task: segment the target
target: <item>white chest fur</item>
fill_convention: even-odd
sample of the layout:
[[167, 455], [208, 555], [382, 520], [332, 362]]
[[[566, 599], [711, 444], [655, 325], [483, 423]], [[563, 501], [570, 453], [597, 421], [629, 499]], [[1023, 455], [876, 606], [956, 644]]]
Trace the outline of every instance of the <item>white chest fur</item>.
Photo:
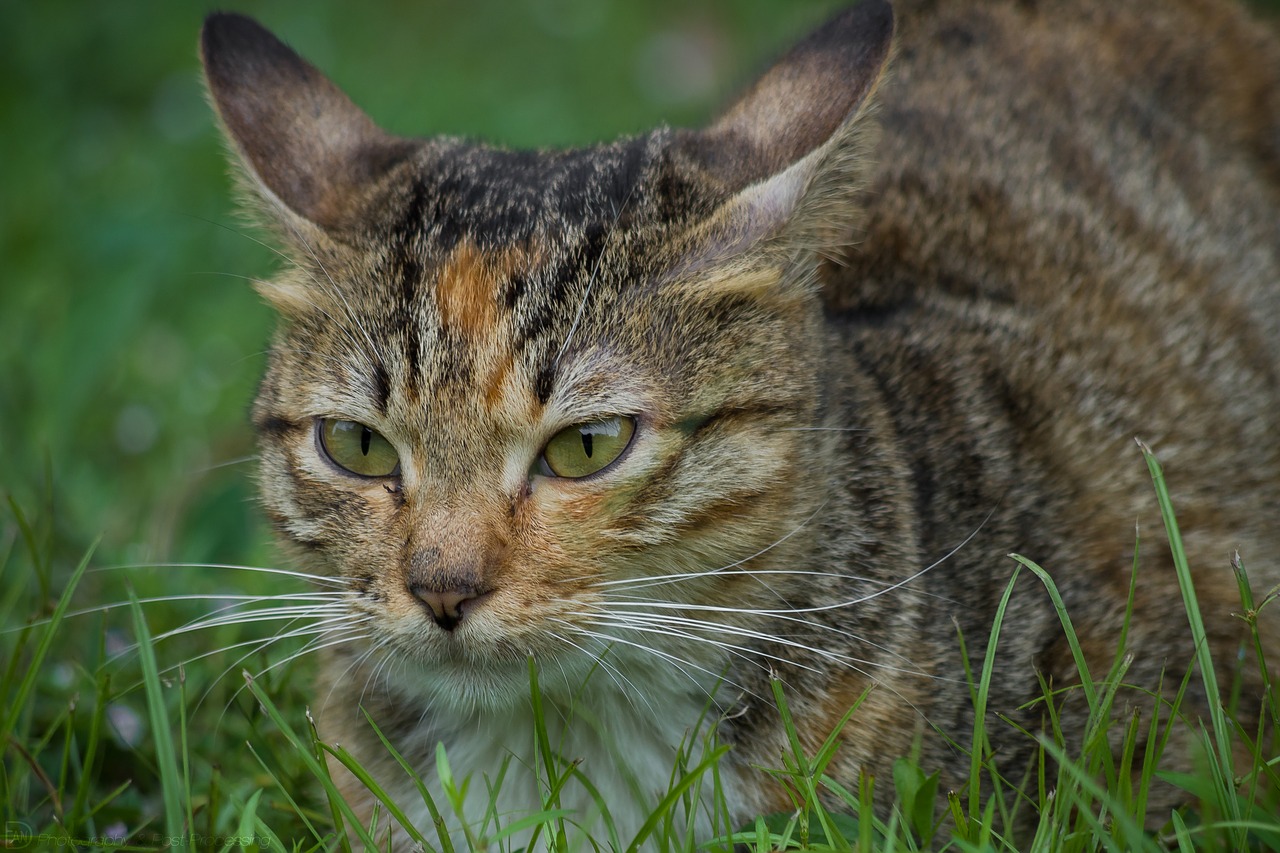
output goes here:
[[[431, 759], [417, 769], [446, 822], [454, 844], [467, 848], [464, 820], [474, 839], [490, 839], [532, 812], [556, 807], [565, 811], [566, 836], [570, 847], [590, 849], [583, 835], [627, 848], [674, 783], [706, 756], [719, 713], [702, 689], [677, 672], [656, 668], [647, 673], [642, 690], [600, 677], [570, 701], [544, 697], [541, 716], [554, 766], [547, 768], [532, 700], [464, 715], [431, 715], [397, 744], [406, 755], [435, 756], [438, 743], [443, 745], [456, 790], [462, 790], [460, 818]], [[718, 796], [731, 806], [739, 800], [738, 781], [724, 764], [715, 782], [709, 772], [692, 783], [671, 815], [671, 830], [703, 840], [728, 828], [711, 817]], [[435, 835], [430, 814], [413, 781], [406, 776], [388, 790], [429, 842]], [[534, 830], [527, 826], [500, 841], [501, 848], [518, 849], [528, 844]], [[552, 798], [552, 781], [570, 775]]]

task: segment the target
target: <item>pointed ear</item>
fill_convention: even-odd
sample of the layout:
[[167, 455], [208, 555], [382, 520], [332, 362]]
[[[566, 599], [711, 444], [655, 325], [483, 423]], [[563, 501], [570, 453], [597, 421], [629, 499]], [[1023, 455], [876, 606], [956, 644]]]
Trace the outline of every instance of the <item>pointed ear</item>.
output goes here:
[[762, 76], [710, 127], [678, 139], [676, 154], [735, 194], [709, 224], [713, 245], [707, 247], [713, 255], [734, 254], [766, 238], [787, 234], [791, 243], [821, 251], [837, 249], [836, 242], [848, 240], [856, 212], [852, 202], [862, 178], [876, 125], [865, 117], [890, 57], [894, 25], [893, 10], [886, 0], [867, 0], [837, 15], [800, 42]]
[[200, 51], [209, 93], [229, 139], [238, 154], [253, 186], [281, 218], [286, 211], [326, 230], [339, 230], [353, 221], [374, 182], [413, 151], [416, 143], [384, 133], [335, 85], [254, 20], [238, 14], [220, 13], [207, 17], [201, 34]]

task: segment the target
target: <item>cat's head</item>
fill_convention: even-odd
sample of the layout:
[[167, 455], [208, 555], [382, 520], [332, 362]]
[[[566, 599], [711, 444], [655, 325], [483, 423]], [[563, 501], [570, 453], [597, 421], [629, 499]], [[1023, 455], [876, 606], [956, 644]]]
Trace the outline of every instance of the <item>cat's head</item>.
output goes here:
[[508, 690], [523, 691], [526, 655], [561, 661], [562, 671], [586, 671], [606, 643], [627, 631], [608, 602], [629, 596], [703, 605], [748, 603], [760, 588], [748, 572], [786, 552], [785, 541], [823, 499], [822, 462], [811, 427], [821, 418], [819, 259], [840, 252], [853, 237], [856, 193], [871, 127], [864, 114], [888, 56], [893, 17], [886, 2], [868, 0], [819, 29], [770, 69], [719, 119], [701, 132], [663, 129], [606, 145], [569, 151], [509, 151], [448, 138], [408, 139], [385, 134], [331, 82], [252, 20], [217, 14], [206, 22], [201, 47], [209, 89], [253, 201], [286, 246], [292, 268], [258, 287], [282, 318], [256, 406], [265, 505], [277, 530], [313, 570], [350, 579], [352, 626], [430, 672], [463, 670], [471, 701], [497, 701]]

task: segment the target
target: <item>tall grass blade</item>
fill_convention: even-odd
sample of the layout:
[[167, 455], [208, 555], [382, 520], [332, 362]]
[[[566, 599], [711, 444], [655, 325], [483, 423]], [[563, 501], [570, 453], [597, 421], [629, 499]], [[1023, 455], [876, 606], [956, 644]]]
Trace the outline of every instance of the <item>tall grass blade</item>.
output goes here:
[[143, 684], [156, 754], [157, 768], [159, 772], [163, 805], [165, 830], [169, 838], [179, 839], [184, 837], [183, 779], [177, 756], [152, 641], [141, 607], [133, 590], [129, 588], [128, 593], [143, 679]]
[[73, 595], [85, 572], [98, 543], [95, 539], [68, 580], [30, 660], [11, 703], [4, 715], [0, 735], [6, 740], [13, 735], [19, 717], [27, 708], [29, 700], [62, 620], [68, 609]]
[[[1228, 787], [1220, 792], [1219, 800], [1229, 819], [1236, 822], [1240, 821], [1239, 805], [1230, 786], [1234, 766], [1232, 754], [1231, 735], [1219, 693], [1217, 677], [1187, 558], [1162, 469], [1151, 448], [1139, 440], [1138, 444], [1146, 461], [1155, 489], [1171, 551], [1177, 577], [1194, 644], [1196, 661], [1199, 667], [1204, 688], [1217, 751], [1215, 775], [1224, 781]], [[1241, 847], [1244, 842], [1243, 833], [1237, 833], [1235, 840]]]
[[968, 803], [970, 821], [979, 820], [982, 767], [988, 741], [985, 731], [987, 702], [995, 663], [996, 651], [1005, 613], [1020, 574], [1021, 565], [1017, 565], [1014, 570], [1004, 591], [996, 611], [988, 641], [979, 682], [974, 699], [975, 714], [970, 769]]
[[[306, 767], [321, 784], [341, 814], [347, 825], [367, 848], [376, 849], [377, 845], [370, 834], [341, 795], [324, 764], [290, 725], [267, 694], [246, 670], [244, 674], [247, 689], [277, 728], [296, 751]], [[344, 850], [350, 849], [345, 834], [338, 836]]]

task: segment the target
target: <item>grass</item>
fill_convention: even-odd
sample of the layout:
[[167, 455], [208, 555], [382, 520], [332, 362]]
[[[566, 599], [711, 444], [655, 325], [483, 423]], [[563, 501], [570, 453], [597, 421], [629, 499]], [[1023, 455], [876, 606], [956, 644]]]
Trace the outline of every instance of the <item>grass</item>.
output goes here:
[[[140, 0], [123, 15], [111, 4], [6, 3], [0, 45], [0, 140], [7, 168], [0, 200], [0, 495], [0, 762], [1, 846], [38, 836], [27, 848], [159, 849], [175, 834], [196, 849], [333, 850], [353, 818], [326, 788], [325, 754], [306, 718], [312, 664], [256, 648], [263, 626], [227, 624], [195, 633], [174, 633], [236, 595], [298, 593], [290, 580], [206, 566], [269, 565], [275, 560], [253, 503], [247, 410], [271, 319], [242, 276], [263, 274], [275, 260], [232, 216], [221, 146], [200, 92], [193, 49], [202, 6]], [[666, 121], [696, 124], [748, 70], [824, 14], [832, 3], [715, 2], [622, 4], [567, 0], [469, 4], [464, 16], [442, 3], [393, 3], [373, 10], [323, 1], [298, 6], [271, 0], [250, 9], [320, 63], [381, 121], [402, 133], [466, 132], [518, 145], [578, 144]], [[791, 789], [796, 811], [717, 831], [753, 850], [805, 845], [813, 849], [1007, 849], [1001, 828], [1031, 803], [1047, 810], [1035, 849], [1231, 849], [1243, 841], [1276, 847], [1276, 701], [1258, 728], [1245, 732], [1229, 712], [1237, 697], [1224, 693], [1225, 712], [1205, 729], [1206, 773], [1173, 779], [1200, 800], [1155, 836], [1140, 831], [1149, 772], [1130, 786], [1124, 769], [1154, 758], [1124, 753], [1116, 767], [1100, 745], [1111, 730], [1138, 744], [1138, 722], [1113, 713], [1126, 662], [1120, 653], [1108, 673], [1082, 679], [1095, 720], [1082, 751], [1067, 756], [1052, 725], [1037, 778], [1003, 781], [986, 762], [991, 733], [977, 726], [970, 797], [940, 789], [932, 770], [903, 757], [890, 778], [831, 781], [823, 776], [824, 752], [789, 755], [771, 770]], [[716, 768], [690, 761], [673, 771], [672, 798], [648, 826], [649, 839], [672, 850], [691, 846], [677, 805], [718, 784]], [[654, 66], [653, 55], [672, 36], [713, 58], [703, 90], [677, 92]], [[563, 821], [549, 792], [579, 770], [547, 754], [540, 767], [549, 801], [530, 806], [543, 838], [556, 839]], [[1240, 565], [1243, 617], [1277, 606], [1267, 590], [1252, 590]], [[1237, 784], [1221, 755], [1227, 741], [1255, 756]], [[1156, 751], [1177, 709], [1167, 707], [1149, 744]], [[898, 804], [882, 821], [869, 813], [872, 800]], [[1254, 644], [1243, 666], [1280, 653]], [[149, 633], [155, 655], [127, 652]], [[420, 827], [425, 843], [447, 844], [434, 827]], [[1048, 709], [1062, 696], [1046, 686]]]

